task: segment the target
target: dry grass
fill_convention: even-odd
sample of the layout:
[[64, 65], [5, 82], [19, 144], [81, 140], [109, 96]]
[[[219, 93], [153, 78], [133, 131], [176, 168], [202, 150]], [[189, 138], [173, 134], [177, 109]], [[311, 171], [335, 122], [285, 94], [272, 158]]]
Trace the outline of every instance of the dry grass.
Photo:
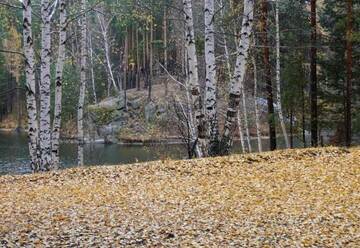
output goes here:
[[21, 176], [0, 176], [0, 247], [26, 246], [53, 247], [67, 246], [80, 247], [120, 246], [215, 247], [360, 247], [360, 149], [347, 150], [335, 148], [322, 149], [295, 150], [261, 154], [186, 161], [163, 161], [126, 166], [73, 169], [45, 174]]

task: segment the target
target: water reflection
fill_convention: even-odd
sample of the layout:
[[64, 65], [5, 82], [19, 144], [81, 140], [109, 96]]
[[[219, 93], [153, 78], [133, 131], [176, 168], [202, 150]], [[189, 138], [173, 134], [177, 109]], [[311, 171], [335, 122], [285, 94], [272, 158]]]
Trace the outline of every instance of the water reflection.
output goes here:
[[[83, 149], [84, 162], [85, 166], [98, 165], [110, 165], [125, 164], [139, 162], [150, 161], [167, 158], [178, 159], [186, 158], [187, 154], [182, 145], [167, 145], [169, 144], [146, 146], [131, 146], [114, 144], [110, 145], [104, 144], [86, 144]], [[28, 151], [27, 138], [25, 134], [20, 134], [0, 131], [0, 174], [19, 174], [31, 172], [28, 159]], [[60, 148], [61, 168], [65, 168], [76, 167], [78, 163], [78, 148], [76, 144], [65, 143], [67, 144], [61, 144]], [[233, 153], [241, 153], [241, 147], [239, 142], [235, 142]], [[269, 149], [269, 144], [268, 140], [263, 140], [263, 150]], [[253, 149], [257, 150], [257, 141], [255, 138], [252, 142]], [[279, 148], [284, 147], [283, 141], [279, 138]], [[303, 144], [297, 139], [295, 143], [299, 148]]]

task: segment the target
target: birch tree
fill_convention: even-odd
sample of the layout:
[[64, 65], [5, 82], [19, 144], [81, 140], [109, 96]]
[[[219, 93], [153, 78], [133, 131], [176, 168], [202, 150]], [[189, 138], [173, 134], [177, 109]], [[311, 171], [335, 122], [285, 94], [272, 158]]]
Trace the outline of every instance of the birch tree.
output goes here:
[[81, 11], [82, 15], [81, 20], [81, 37], [80, 44], [81, 48], [80, 55], [81, 56], [80, 61], [80, 89], [79, 93], [78, 114], [77, 118], [78, 134], [78, 165], [84, 165], [84, 156], [83, 152], [84, 140], [83, 119], [84, 111], [85, 93], [86, 83], [86, 77], [87, 55], [87, 23], [85, 11], [86, 11], [86, 0], [81, 0]]
[[250, 44], [250, 39], [252, 32], [253, 21], [254, 11], [254, 0], [244, 0], [244, 12], [243, 16], [241, 32], [240, 37], [240, 41], [237, 48], [237, 54], [236, 63], [233, 76], [232, 76], [230, 84], [229, 101], [227, 110], [225, 123], [223, 136], [221, 141], [222, 149], [221, 154], [225, 155], [230, 153], [233, 144], [233, 140], [234, 124], [236, 120], [238, 107], [240, 102], [242, 86], [246, 70], [246, 63], [248, 56], [248, 52]]
[[193, 20], [192, 4], [191, 0], [183, 0], [184, 13], [185, 17], [186, 45], [187, 57], [187, 61], [189, 69], [188, 76], [189, 83], [192, 100], [192, 107], [195, 115], [194, 122], [194, 126], [196, 126], [195, 136], [197, 137], [197, 146], [199, 147], [197, 156], [200, 157], [204, 156], [205, 141], [206, 135], [204, 119], [204, 115], [202, 105], [202, 100], [200, 87], [199, 83], [198, 68], [198, 64], [196, 52], [194, 27]]
[[279, 0], [275, 1], [276, 31], [276, 86], [277, 92], [276, 96], [278, 108], [278, 112], [279, 118], [280, 123], [283, 134], [285, 140], [286, 148], [290, 148], [289, 138], [288, 137], [285, 124], [282, 106], [281, 97], [281, 77], [280, 46], [280, 33], [279, 12]]
[[209, 146], [208, 150], [210, 155], [214, 155], [218, 153], [219, 145], [219, 132], [217, 114], [217, 100], [216, 93], [217, 95], [216, 84], [216, 69], [215, 46], [214, 23], [214, 0], [205, 0], [204, 15], [205, 13], [205, 51], [206, 73], [206, 88], [205, 95], [206, 113], [208, 125], [207, 128], [207, 132], [209, 139]]
[[59, 158], [59, 144], [61, 124], [62, 104], [62, 91], [63, 75], [63, 71], [65, 60], [66, 55], [65, 50], [66, 41], [67, 37], [67, 30], [66, 7], [66, 0], [60, 0], [59, 4], [60, 6], [60, 23], [59, 40], [58, 55], [56, 67], [55, 92], [55, 104], [53, 125], [52, 136], [52, 155], [53, 165], [55, 168], [59, 166], [60, 159]]
[[28, 117], [28, 132], [29, 142], [30, 164], [33, 171], [35, 172], [39, 170], [38, 151], [38, 125], [36, 101], [35, 63], [35, 57], [33, 44], [32, 25], [32, 9], [31, 0], [22, 0], [23, 10], [23, 37], [24, 45], [25, 65], [26, 87], [26, 101]]
[[118, 92], [119, 90], [116, 83], [113, 71], [113, 67], [111, 62], [110, 51], [109, 29], [109, 27], [113, 18], [109, 18], [109, 20], [105, 20], [105, 17], [101, 14], [97, 13], [97, 16], [100, 26], [101, 33], [103, 38], [104, 50], [106, 62], [107, 71], [108, 71], [109, 80], [113, 86], [116, 91]]
[[41, 157], [40, 170], [50, 170], [52, 165], [51, 142], [51, 127], [50, 118], [51, 104], [50, 100], [51, 76], [50, 72], [51, 60], [51, 22], [50, 24], [51, 16], [50, 4], [49, 0], [41, 0], [41, 21], [42, 19], [41, 28], [41, 53], [40, 94], [40, 149]]
[[228, 73], [228, 74], [230, 78], [232, 73], [231, 70], [230, 57], [229, 48], [227, 42], [226, 31], [225, 33], [224, 24], [225, 26], [223, 19], [224, 21], [225, 16], [224, 11], [225, 6], [223, 2], [223, 0], [220, 0], [219, 3], [220, 12], [222, 21], [221, 22], [220, 29], [223, 35], [223, 41], [224, 53], [226, 62], [226, 66]]

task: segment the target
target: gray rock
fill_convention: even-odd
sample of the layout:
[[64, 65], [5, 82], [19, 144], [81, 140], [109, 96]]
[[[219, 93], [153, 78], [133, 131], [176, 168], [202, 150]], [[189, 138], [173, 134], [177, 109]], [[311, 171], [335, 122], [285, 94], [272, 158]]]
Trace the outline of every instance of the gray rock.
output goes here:
[[128, 107], [132, 108], [132, 109], [136, 110], [140, 109], [141, 105], [142, 104], [141, 99], [135, 99], [133, 100], [129, 100], [128, 103]]
[[147, 122], [151, 122], [151, 121], [155, 120], [157, 111], [157, 105], [153, 102], [152, 101], [150, 102], [149, 103], [145, 105], [145, 119]]

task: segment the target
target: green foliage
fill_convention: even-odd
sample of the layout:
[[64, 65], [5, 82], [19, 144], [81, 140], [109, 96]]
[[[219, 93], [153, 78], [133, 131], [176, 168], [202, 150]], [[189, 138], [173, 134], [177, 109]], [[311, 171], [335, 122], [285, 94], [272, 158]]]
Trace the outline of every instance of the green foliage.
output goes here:
[[[343, 125], [344, 111], [344, 94], [346, 78], [346, 24], [347, 20], [346, 1], [329, 0], [324, 2], [324, 7], [320, 14], [320, 21], [326, 35], [322, 38], [322, 46], [320, 59], [320, 63], [322, 70], [319, 70], [320, 74], [320, 95], [322, 102], [322, 109], [321, 113], [323, 125], [326, 126], [336, 128]], [[360, 55], [359, 43], [360, 27], [360, 0], [353, 1], [354, 32], [352, 41], [354, 45], [353, 54], [354, 61], [353, 68], [353, 82], [359, 81], [360, 77], [360, 64], [357, 59]], [[359, 92], [358, 86], [354, 83], [354, 110], [360, 106], [356, 96]], [[356, 127], [360, 126], [359, 119], [356, 112], [354, 115], [354, 126], [356, 132]]]
[[88, 110], [90, 114], [93, 118], [95, 123], [99, 126], [105, 125], [110, 123], [114, 118], [116, 113], [116, 109], [110, 108], [103, 108], [93, 107], [89, 107]]

